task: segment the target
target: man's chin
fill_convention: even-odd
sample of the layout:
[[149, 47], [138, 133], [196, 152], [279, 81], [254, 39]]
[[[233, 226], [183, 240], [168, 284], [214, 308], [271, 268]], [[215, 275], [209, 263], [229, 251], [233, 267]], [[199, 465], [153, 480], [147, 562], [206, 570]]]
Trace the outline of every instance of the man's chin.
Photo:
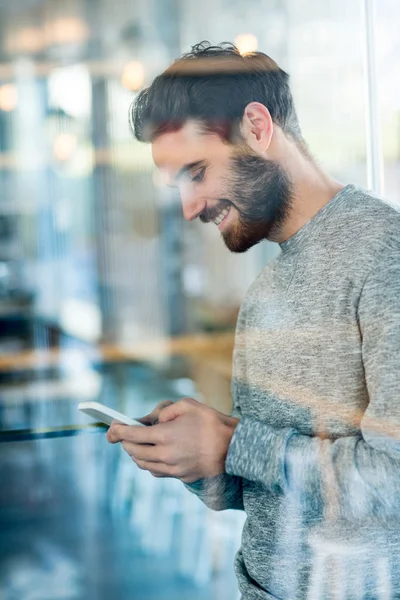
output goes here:
[[222, 234], [223, 240], [227, 248], [233, 253], [238, 254], [245, 253], [255, 245], [262, 240], [239, 239], [232, 236], [226, 235], [226, 236]]

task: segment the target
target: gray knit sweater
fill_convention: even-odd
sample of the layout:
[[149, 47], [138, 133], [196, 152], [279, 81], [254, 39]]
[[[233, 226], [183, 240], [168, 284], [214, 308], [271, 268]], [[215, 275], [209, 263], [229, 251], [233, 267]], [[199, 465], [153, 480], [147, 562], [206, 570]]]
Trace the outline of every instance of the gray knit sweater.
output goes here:
[[400, 211], [364, 190], [349, 184], [282, 246], [280, 255], [265, 267], [249, 289], [239, 313], [233, 361], [232, 388], [234, 415], [241, 417], [228, 450], [225, 474], [186, 486], [214, 510], [245, 509], [247, 518], [235, 567], [243, 599], [317, 600], [340, 599], [378, 600], [400, 598]]

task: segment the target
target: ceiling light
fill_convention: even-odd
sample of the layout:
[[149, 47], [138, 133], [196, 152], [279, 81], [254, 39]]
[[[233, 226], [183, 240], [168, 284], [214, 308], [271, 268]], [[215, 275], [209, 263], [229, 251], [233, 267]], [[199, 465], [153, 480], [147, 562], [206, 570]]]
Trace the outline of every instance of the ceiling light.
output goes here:
[[64, 162], [69, 160], [72, 156], [77, 146], [77, 141], [76, 136], [70, 133], [61, 133], [55, 138], [53, 146], [53, 153], [56, 160], [60, 162]]
[[17, 87], [13, 84], [7, 84], [0, 86], [0, 110], [7, 112], [10, 112], [16, 109], [18, 102], [18, 92]]
[[121, 81], [122, 85], [126, 88], [132, 91], [137, 91], [143, 86], [144, 82], [144, 68], [141, 62], [137, 61], [130, 61], [125, 67], [122, 74]]
[[258, 48], [258, 41], [256, 36], [252, 34], [240, 34], [234, 39], [235, 44], [239, 50], [242, 55], [247, 53], [256, 51]]

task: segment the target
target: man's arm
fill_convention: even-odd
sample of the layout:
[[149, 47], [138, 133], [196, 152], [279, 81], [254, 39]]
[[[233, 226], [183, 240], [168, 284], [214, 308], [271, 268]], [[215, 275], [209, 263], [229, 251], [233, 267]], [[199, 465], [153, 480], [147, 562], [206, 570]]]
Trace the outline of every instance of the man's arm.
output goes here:
[[364, 285], [359, 304], [359, 321], [362, 340], [362, 353], [370, 402], [361, 422], [361, 435], [345, 437], [333, 441], [299, 434], [296, 430], [289, 428], [274, 428], [252, 417], [243, 417], [237, 426], [231, 441], [226, 460], [226, 471], [231, 474], [264, 484], [269, 491], [276, 493], [296, 492], [305, 506], [328, 509], [336, 515], [352, 521], [369, 518], [400, 519], [400, 252], [390, 255], [370, 273]]

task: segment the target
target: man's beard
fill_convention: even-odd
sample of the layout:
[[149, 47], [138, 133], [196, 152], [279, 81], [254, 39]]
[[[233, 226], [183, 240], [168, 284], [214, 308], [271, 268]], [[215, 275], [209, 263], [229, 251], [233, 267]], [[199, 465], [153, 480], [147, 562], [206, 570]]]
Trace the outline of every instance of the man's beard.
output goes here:
[[238, 220], [230, 225], [221, 234], [228, 249], [235, 253], [243, 253], [264, 239], [273, 239], [279, 231], [289, 214], [292, 202], [292, 183], [286, 171], [275, 161], [265, 159], [255, 154], [242, 152], [235, 155], [230, 161], [229, 175], [225, 178], [224, 187], [227, 192], [215, 208], [199, 216], [203, 222], [207, 222], [218, 216], [223, 208], [227, 208], [233, 205], [238, 212]]

